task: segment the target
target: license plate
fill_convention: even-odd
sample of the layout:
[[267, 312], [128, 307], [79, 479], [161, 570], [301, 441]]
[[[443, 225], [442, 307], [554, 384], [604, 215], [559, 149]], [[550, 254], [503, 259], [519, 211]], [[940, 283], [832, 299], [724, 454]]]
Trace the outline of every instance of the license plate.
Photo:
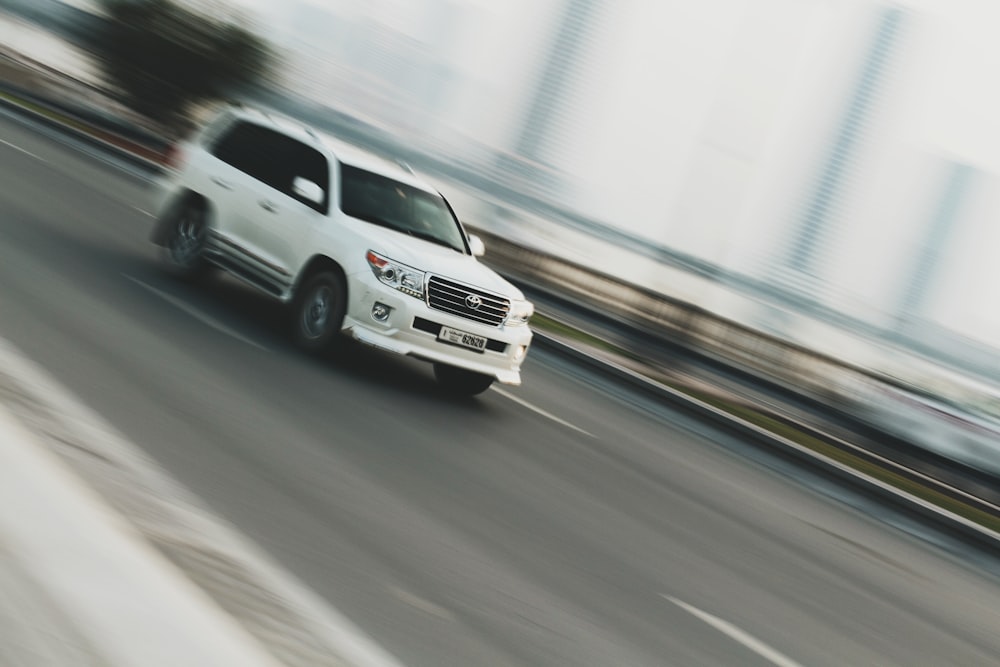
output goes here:
[[486, 345], [487, 339], [484, 337], [443, 326], [438, 335], [438, 340], [480, 351], [484, 350]]

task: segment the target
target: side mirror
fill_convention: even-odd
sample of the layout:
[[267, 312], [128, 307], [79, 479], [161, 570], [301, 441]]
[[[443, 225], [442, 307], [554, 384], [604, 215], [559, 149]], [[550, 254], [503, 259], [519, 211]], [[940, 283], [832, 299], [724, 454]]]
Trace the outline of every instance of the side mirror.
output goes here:
[[469, 244], [473, 257], [480, 257], [484, 256], [486, 251], [485, 244], [479, 236], [475, 235], [469, 235]]
[[324, 192], [320, 185], [305, 178], [301, 177], [296, 177], [293, 182], [292, 187], [293, 194], [303, 200], [317, 205], [322, 204], [324, 197]]

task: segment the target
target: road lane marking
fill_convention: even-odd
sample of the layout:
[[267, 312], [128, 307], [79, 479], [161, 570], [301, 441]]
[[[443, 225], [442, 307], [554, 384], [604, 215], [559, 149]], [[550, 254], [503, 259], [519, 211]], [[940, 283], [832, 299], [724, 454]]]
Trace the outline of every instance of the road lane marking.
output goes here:
[[669, 595], [661, 594], [666, 599], [729, 637], [779, 667], [802, 667], [797, 663], [736, 626], [722, 619]]
[[6, 140], [0, 139], [0, 143], [6, 146], [29, 156], [44, 163], [47, 163], [47, 160], [21, 147]]
[[495, 392], [522, 406], [527, 408], [559, 424], [593, 438], [595, 436], [587, 431], [552, 414], [508, 392], [494, 386]]
[[270, 351], [266, 347], [254, 341], [180, 299], [127, 274], [121, 273], [124, 277], [147, 290], [196, 319], [224, 334], [263, 351]]
[[395, 585], [389, 585], [388, 590], [395, 596], [408, 605], [444, 620], [452, 621], [456, 620], [455, 616], [448, 610], [441, 606], [427, 600]]

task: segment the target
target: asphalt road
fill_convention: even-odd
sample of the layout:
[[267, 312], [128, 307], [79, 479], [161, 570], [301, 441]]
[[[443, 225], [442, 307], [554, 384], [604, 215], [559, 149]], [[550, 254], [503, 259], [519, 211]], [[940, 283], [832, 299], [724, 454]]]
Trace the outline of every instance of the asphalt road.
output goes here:
[[159, 268], [147, 239], [151, 226], [145, 184], [0, 118], [0, 334], [25, 351], [213, 508], [409, 666], [486, 665], [1000, 665], [1000, 588], [993, 563], [966, 561], [856, 509], [762, 464], [703, 424], [597, 382], [585, 371], [536, 349], [526, 366], [523, 387], [494, 390], [475, 400], [452, 400], [437, 392], [428, 366], [351, 345], [335, 359], [316, 361], [297, 353], [286, 340], [286, 312], [251, 289], [220, 278], [199, 289], [170, 280]]

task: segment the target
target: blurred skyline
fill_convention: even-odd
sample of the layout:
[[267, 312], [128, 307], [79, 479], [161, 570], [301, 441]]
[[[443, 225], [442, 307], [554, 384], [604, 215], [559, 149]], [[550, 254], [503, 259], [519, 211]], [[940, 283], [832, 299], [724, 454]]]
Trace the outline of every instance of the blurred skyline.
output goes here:
[[[556, 137], [550, 137], [546, 165], [566, 175], [559, 197], [575, 209], [666, 246], [752, 273], [766, 273], [788, 238], [810, 181], [818, 171], [882, 7], [904, 10], [903, 32], [879, 94], [882, 98], [851, 164], [852, 179], [831, 219], [819, 260], [825, 299], [835, 307], [875, 321], [891, 321], [909, 289], [914, 264], [925, 248], [927, 222], [954, 165], [967, 165], [977, 173], [954, 220], [945, 255], [940, 258], [920, 315], [988, 343], [1000, 337], [1000, 314], [982, 304], [1000, 302], [1000, 270], [990, 251], [1000, 239], [990, 221], [998, 211], [996, 174], [1000, 172], [1000, 99], [992, 83], [1000, 72], [1000, 49], [989, 28], [1000, 18], [1000, 8], [987, 0], [918, 0], [889, 3], [866, 0], [720, 0], [654, 3], [599, 3], [599, 28], [585, 36], [586, 44]], [[326, 83], [308, 63], [298, 74], [311, 94], [334, 106], [350, 105], [338, 80], [375, 69], [368, 60], [380, 52], [379, 40], [410, 38], [437, 72], [418, 86], [428, 97], [425, 109], [409, 101], [382, 120], [429, 132], [457, 152], [466, 136], [503, 150], [516, 145], [528, 101], [565, 2], [442, 0], [370, 2], [237, 0], [263, 20], [279, 43], [314, 54], [311, 62], [338, 68]]]
[[[698, 3], [625, 1], [593, 2], [596, 18], [579, 38], [582, 43], [543, 146], [528, 156], [542, 172], [557, 174], [543, 193], [568, 207], [626, 232], [704, 260], [761, 277], [776, 275], [821, 176], [846, 156], [829, 152], [849, 109], [882, 10], [899, 7], [903, 19], [872, 100], [865, 100], [864, 129], [840, 169], [836, 197], [825, 215], [812, 275], [785, 276], [828, 306], [889, 327], [907, 303], [921, 308], [913, 315], [994, 346], [1000, 337], [1000, 311], [984, 305], [1000, 302], [1000, 264], [992, 259], [1000, 234], [992, 221], [999, 211], [1000, 95], [992, 84], [1000, 73], [1000, 48], [990, 31], [1000, 13], [992, 0], [707, 0]], [[191, 3], [198, 8], [236, 6], [288, 55], [284, 73], [292, 90], [417, 139], [424, 147], [474, 163], [486, 154], [516, 152], [568, 0], [489, 2], [485, 0], [234, 0]], [[968, 170], [968, 182], [949, 214], [946, 234], [934, 220], [955, 170]], [[662, 275], [647, 277], [657, 289], [670, 289]], [[94, 0], [71, 0], [73, 5], [94, 8]], [[926, 293], [913, 294], [914, 276]]]
[[[608, 36], [601, 57], [610, 61], [603, 66], [614, 77], [626, 77], [618, 89], [634, 88], [634, 79], [647, 80], [648, 73], [636, 72], [635, 61], [641, 60], [652, 66], [673, 61], [672, 71], [658, 71], [665, 83], [668, 78], [700, 78], [731, 51], [741, 47], [730, 39], [740, 31], [740, 23], [751, 23], [760, 40], [755, 47], [764, 53], [781, 49], [772, 37], [792, 35], [794, 41], [806, 41], [808, 29], [826, 22], [827, 28], [813, 33], [833, 37], [834, 24], [861, 9], [885, 5], [914, 10], [923, 16], [930, 28], [924, 49], [919, 53], [922, 84], [920, 112], [908, 114], [907, 133], [946, 153], [952, 153], [975, 166], [994, 171], [1000, 170], [1000, 129], [992, 120], [1000, 111], [1000, 95], [988, 84], [1000, 68], [1000, 45], [996, 42], [993, 28], [1000, 20], [1000, 6], [991, 0], [899, 0], [889, 3], [872, 0], [708, 0], [698, 3], [669, 2], [655, 3], [627, 0], [604, 12]], [[508, 65], [493, 58], [489, 48], [499, 40], [517, 39], [509, 45], [523, 48], [529, 40], [542, 38], [536, 27], [554, 18], [562, 0], [490, 2], [486, 0], [378, 0], [362, 3], [351, 0], [226, 0], [229, 4], [247, 9], [264, 32], [285, 46], [307, 44], [315, 48], [322, 26], [304, 24], [303, 17], [335, 24], [343, 19], [369, 18], [426, 43], [438, 37], [449, 41], [436, 46], [462, 62], [457, 63], [487, 80], [503, 81]], [[670, 58], [682, 51], [716, 51], [715, 57], [679, 62]], [[747, 86], [747, 96], [767, 96], [768, 90]], [[79, 6], [94, 5], [95, 0], [64, 0]], [[324, 49], [334, 53], [337, 47], [332, 38]], [[452, 24], [458, 29], [450, 31], [441, 24]], [[664, 56], [654, 51], [673, 52]]]

